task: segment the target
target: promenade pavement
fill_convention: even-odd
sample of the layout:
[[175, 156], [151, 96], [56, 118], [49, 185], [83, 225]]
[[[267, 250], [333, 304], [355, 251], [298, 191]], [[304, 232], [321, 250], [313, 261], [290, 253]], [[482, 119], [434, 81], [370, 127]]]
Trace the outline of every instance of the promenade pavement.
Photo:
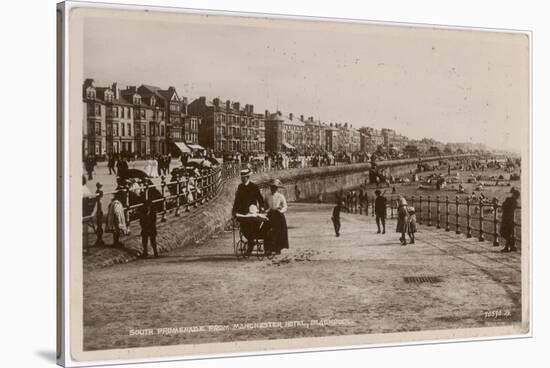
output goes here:
[[[323, 204], [290, 203], [288, 214], [290, 249], [271, 260], [254, 258], [239, 261], [233, 254], [233, 233], [227, 230], [193, 246], [169, 252], [156, 259], [150, 258], [105, 268], [84, 270], [84, 346], [85, 350], [179, 344], [288, 338], [514, 325], [519, 326], [521, 319], [521, 270], [519, 253], [501, 253], [492, 244], [430, 227], [419, 226], [416, 245], [400, 246], [395, 230], [395, 220], [388, 220], [386, 235], [378, 234], [372, 216], [343, 213], [341, 237], [335, 237], [330, 218], [332, 206]], [[406, 277], [434, 277], [433, 284], [426, 278], [407, 283]], [[337, 321], [330, 326], [314, 321]]]

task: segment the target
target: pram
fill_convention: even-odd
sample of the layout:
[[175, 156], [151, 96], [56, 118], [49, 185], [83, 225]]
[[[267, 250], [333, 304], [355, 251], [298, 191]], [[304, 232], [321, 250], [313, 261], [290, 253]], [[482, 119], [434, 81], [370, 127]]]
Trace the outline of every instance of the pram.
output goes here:
[[[246, 215], [237, 214], [237, 218], [232, 220], [233, 244], [235, 256], [239, 259], [244, 259], [249, 258], [250, 254], [247, 254], [248, 246], [248, 242], [241, 230], [239, 219], [244, 219], [248, 218], [259, 222], [259, 228], [255, 238], [251, 254], [255, 254], [258, 259], [263, 260], [264, 256], [271, 260], [274, 256], [274, 253], [268, 252], [265, 251], [265, 242], [268, 237], [270, 232], [269, 221], [266, 216], [262, 214]], [[238, 227], [238, 241], [236, 235], [236, 230]]]

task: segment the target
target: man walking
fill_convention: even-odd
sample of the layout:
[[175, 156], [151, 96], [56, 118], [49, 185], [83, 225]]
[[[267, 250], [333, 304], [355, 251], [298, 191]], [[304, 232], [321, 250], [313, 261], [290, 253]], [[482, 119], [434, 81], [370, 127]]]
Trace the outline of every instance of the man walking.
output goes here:
[[333, 209], [331, 220], [332, 220], [335, 232], [335, 236], [338, 237], [340, 236], [340, 231], [341, 225], [340, 216], [341, 210], [344, 205], [344, 202], [338, 198], [336, 206]]
[[375, 200], [375, 217], [378, 231], [376, 233], [381, 234], [380, 223], [382, 224], [382, 234], [385, 234], [385, 226], [386, 214], [387, 200], [378, 188], [375, 192], [376, 197]]
[[111, 175], [114, 173], [116, 176], [115, 163], [115, 158], [113, 154], [110, 154], [108, 159], [108, 163], [109, 175]]
[[88, 181], [93, 180], [93, 173], [92, 175], [95, 165], [96, 167], [96, 161], [94, 156], [93, 155], [89, 155], [86, 160], [85, 163], [85, 168], [87, 172], [88, 176]]
[[[251, 170], [249, 169], [240, 170], [241, 182], [238, 187], [235, 195], [235, 199], [232, 212], [234, 218], [238, 214], [245, 215], [249, 213], [249, 209], [251, 205], [255, 205], [261, 212], [264, 207], [264, 202], [258, 186], [254, 183], [250, 181]], [[238, 219], [240, 224], [242, 234], [247, 240], [248, 246], [247, 255], [250, 255], [254, 246], [260, 227], [260, 222], [255, 218], [241, 218]]]

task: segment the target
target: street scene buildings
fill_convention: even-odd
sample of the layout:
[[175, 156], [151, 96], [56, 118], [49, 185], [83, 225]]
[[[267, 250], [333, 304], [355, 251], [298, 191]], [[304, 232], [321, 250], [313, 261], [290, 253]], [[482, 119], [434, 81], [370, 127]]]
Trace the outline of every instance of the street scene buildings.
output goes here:
[[223, 101], [217, 97], [210, 99], [203, 96], [188, 102], [187, 97], [179, 95], [173, 86], [163, 89], [152, 85], [131, 86], [121, 89], [116, 82], [109, 86], [96, 86], [93, 79], [86, 79], [83, 85], [83, 158], [90, 156], [101, 158], [111, 155], [123, 155], [134, 159], [169, 154], [175, 157], [207, 150], [217, 157], [229, 154], [243, 153], [256, 155], [282, 152], [301, 155], [326, 152], [346, 154], [375, 154], [382, 158], [414, 157], [431, 154], [462, 152], [485, 151], [485, 146], [465, 143], [444, 144], [427, 138], [417, 142], [388, 128], [377, 129], [366, 126], [355, 128], [350, 123], [324, 122], [312, 116], [296, 115], [292, 112], [285, 114], [280, 111], [259, 113], [254, 111], [254, 105], [229, 100]]
[[[529, 101], [524, 82], [529, 81], [525, 39], [505, 33], [477, 42], [491, 32], [464, 32], [423, 28], [368, 26], [354, 24], [352, 30], [334, 21], [327, 29], [312, 21], [298, 32], [291, 21], [241, 18], [214, 25], [224, 16], [189, 21], [190, 14], [181, 14], [181, 22], [86, 20], [88, 41], [82, 98], [82, 217], [83, 303], [83, 350], [88, 351], [174, 345], [199, 346], [212, 343], [243, 343], [261, 340], [269, 343], [320, 337], [336, 342], [343, 335], [395, 334], [395, 341], [408, 341], [409, 333], [439, 331], [441, 338], [496, 336], [496, 332], [524, 334], [530, 326], [524, 265], [529, 256], [528, 195], [521, 193], [529, 168], [523, 161], [529, 139]], [[138, 59], [127, 57], [137, 47], [147, 50]], [[126, 62], [106, 62], [106, 53]], [[178, 41], [168, 47], [158, 39]]]

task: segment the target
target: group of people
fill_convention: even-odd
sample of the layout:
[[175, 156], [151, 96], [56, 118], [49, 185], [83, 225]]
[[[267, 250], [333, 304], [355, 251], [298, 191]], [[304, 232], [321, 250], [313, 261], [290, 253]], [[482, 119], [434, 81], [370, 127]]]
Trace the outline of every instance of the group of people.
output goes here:
[[[501, 252], [514, 252], [518, 250], [515, 244], [515, 212], [519, 207], [519, 203], [520, 191], [513, 187], [510, 190], [511, 195], [502, 203], [502, 212], [500, 228], [500, 234], [505, 241], [505, 245]], [[399, 239], [402, 246], [415, 243], [415, 234], [417, 231], [417, 226], [416, 211], [414, 207], [409, 205], [403, 196], [399, 196], [397, 202], [397, 217], [396, 232], [401, 235]], [[374, 211], [377, 228], [377, 234], [386, 234], [387, 200], [383, 193], [379, 189], [375, 189]], [[345, 202], [342, 195], [337, 195], [336, 205], [332, 211], [332, 220], [336, 237], [340, 237], [341, 224], [340, 213], [345, 207]], [[481, 193], [479, 201], [484, 201], [487, 199]], [[472, 198], [475, 199], [475, 194], [472, 192]], [[477, 212], [477, 207], [473, 207]]]
[[[288, 234], [288, 229], [286, 221], [285, 214], [288, 208], [286, 198], [278, 189], [283, 187], [280, 179], [274, 179], [269, 182], [270, 191], [263, 197], [257, 184], [250, 181], [250, 176], [252, 172], [249, 168], [240, 171], [241, 182], [237, 189], [232, 210], [233, 217], [239, 222], [241, 233], [247, 241], [247, 246], [246, 255], [250, 255], [259, 238], [264, 240], [264, 251], [267, 255], [274, 254], [280, 254], [282, 249], [289, 249]], [[265, 211], [265, 215], [260, 214]]]
[[144, 170], [148, 176], [153, 178], [158, 177], [162, 175], [167, 175], [170, 170], [171, 159], [172, 159], [170, 154], [167, 155], [149, 156], [146, 159]]
[[[406, 235], [408, 235], [411, 244], [415, 244], [415, 234], [417, 230], [415, 208], [407, 205], [406, 199], [404, 197], [400, 196], [398, 200], [398, 204], [397, 215], [398, 213], [396, 231], [401, 234], [400, 241], [402, 245], [407, 245]], [[375, 193], [374, 207], [375, 219], [377, 227], [377, 234], [386, 234], [386, 229], [387, 205], [387, 200], [383, 192], [376, 188]], [[331, 219], [332, 220], [336, 237], [340, 237], [341, 223], [340, 214], [342, 209], [346, 209], [344, 201], [338, 197], [336, 205], [333, 209]]]
[[[155, 258], [158, 257], [158, 252], [156, 239], [157, 231], [157, 214], [151, 199], [147, 199], [138, 210], [138, 214], [141, 230], [142, 244], [143, 250], [140, 257], [148, 257], [148, 245], [150, 242]], [[114, 196], [108, 207], [106, 223], [106, 231], [113, 234], [113, 247], [122, 247], [120, 240], [121, 236], [130, 234], [130, 230], [127, 224], [123, 205], [124, 197], [124, 192], [118, 191]]]

